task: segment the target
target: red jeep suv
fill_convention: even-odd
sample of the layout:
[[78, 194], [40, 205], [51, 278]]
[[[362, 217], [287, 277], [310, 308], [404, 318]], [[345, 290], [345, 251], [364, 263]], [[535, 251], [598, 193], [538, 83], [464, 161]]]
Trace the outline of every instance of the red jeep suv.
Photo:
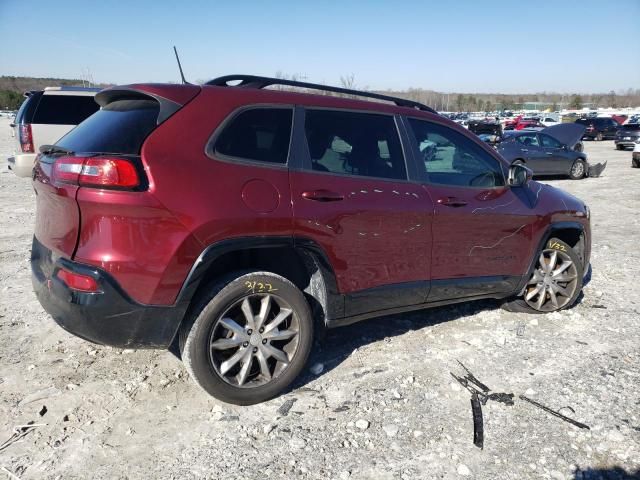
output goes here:
[[[53, 145], [42, 147], [32, 175], [37, 198], [37, 218], [31, 258], [34, 289], [41, 304], [64, 329], [92, 342], [126, 348], [169, 348], [175, 340], [187, 369], [202, 388], [219, 399], [236, 404], [252, 404], [277, 396], [301, 372], [311, 349], [315, 331], [345, 325], [371, 317], [484, 298], [503, 299], [513, 311], [549, 312], [569, 307], [576, 301], [589, 268], [590, 242], [589, 210], [583, 202], [557, 189], [534, 182], [527, 167], [509, 164], [478, 138], [426, 106], [403, 99], [333, 87], [261, 77], [235, 75], [216, 79], [202, 86], [143, 84], [107, 88], [95, 96], [102, 108]], [[265, 88], [279, 83], [298, 91]], [[330, 95], [309, 94], [321, 89]]]

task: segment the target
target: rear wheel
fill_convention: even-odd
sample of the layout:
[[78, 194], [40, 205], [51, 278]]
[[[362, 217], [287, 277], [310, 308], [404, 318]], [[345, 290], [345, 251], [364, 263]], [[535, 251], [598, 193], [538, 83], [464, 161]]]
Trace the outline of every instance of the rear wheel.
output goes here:
[[602, 141], [603, 139], [603, 134], [599, 132], [599, 134], [598, 132], [595, 138], [596, 141]]
[[312, 346], [313, 332], [313, 322], [309, 307], [301, 291], [285, 278], [268, 272], [250, 272], [233, 276], [212, 285], [195, 310], [190, 321], [181, 330], [181, 352], [186, 368], [198, 384], [211, 395], [225, 402], [241, 405], [250, 405], [270, 399], [282, 392], [297, 376], [304, 367]]
[[624, 150], [625, 148], [624, 146], [620, 144], [616, 144], [616, 149], [619, 150]]
[[547, 243], [538, 256], [535, 267], [527, 282], [521, 297], [506, 303], [503, 308], [510, 311], [530, 313], [546, 313], [561, 310], [569, 307], [574, 304], [582, 289], [583, 275], [583, 267], [579, 257], [571, 247], [560, 239], [552, 238]]
[[640, 158], [632, 158], [632, 167], [635, 168], [640, 168]]
[[585, 176], [586, 169], [585, 164], [583, 160], [578, 159], [573, 164], [569, 173], [570, 178], [574, 180], [580, 179]]

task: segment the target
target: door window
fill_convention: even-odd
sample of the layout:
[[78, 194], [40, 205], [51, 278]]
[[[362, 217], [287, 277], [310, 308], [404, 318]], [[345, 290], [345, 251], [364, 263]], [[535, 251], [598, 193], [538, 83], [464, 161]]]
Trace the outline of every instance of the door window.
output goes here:
[[420, 163], [430, 183], [470, 187], [489, 188], [505, 185], [505, 178], [500, 162], [479, 146], [462, 134], [448, 127], [430, 122], [413, 119], [408, 119], [418, 144]]
[[517, 137], [517, 141], [526, 146], [532, 146], [537, 147], [539, 146], [539, 142], [537, 136], [538, 135], [531, 133], [533, 134], [526, 134], [520, 135]]
[[314, 110], [306, 110], [305, 119], [305, 132], [311, 160], [311, 167], [313, 171], [388, 179], [403, 180], [407, 178], [404, 158], [395, 122], [392, 116], [331, 110]]
[[540, 139], [543, 147], [549, 148], [553, 148], [558, 149], [562, 148], [562, 144], [555, 139], [548, 135], [544, 134], [540, 134]]

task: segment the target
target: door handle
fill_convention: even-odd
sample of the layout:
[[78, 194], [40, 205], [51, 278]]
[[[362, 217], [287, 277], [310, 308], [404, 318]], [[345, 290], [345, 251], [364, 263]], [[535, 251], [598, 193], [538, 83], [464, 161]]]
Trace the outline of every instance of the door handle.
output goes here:
[[530, 150], [526, 149], [521, 149], [522, 152], [527, 152]]
[[437, 200], [437, 203], [441, 205], [457, 208], [458, 207], [462, 207], [467, 205], [467, 202], [463, 200], [459, 199], [455, 197], [445, 197]]
[[302, 193], [302, 197], [306, 199], [311, 200], [322, 202], [342, 201], [345, 197], [339, 193], [327, 190], [321, 189], [320, 190], [306, 191]]
[[553, 152], [546, 152], [546, 155], [553, 155]]

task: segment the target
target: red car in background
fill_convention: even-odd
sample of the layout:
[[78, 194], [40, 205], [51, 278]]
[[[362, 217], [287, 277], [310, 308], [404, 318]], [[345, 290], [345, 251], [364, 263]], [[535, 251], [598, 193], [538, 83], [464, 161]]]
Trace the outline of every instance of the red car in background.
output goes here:
[[504, 130], [521, 130], [525, 128], [534, 128], [538, 127], [542, 128], [546, 127], [536, 118], [526, 118], [521, 115], [510, 120], [505, 123]]

